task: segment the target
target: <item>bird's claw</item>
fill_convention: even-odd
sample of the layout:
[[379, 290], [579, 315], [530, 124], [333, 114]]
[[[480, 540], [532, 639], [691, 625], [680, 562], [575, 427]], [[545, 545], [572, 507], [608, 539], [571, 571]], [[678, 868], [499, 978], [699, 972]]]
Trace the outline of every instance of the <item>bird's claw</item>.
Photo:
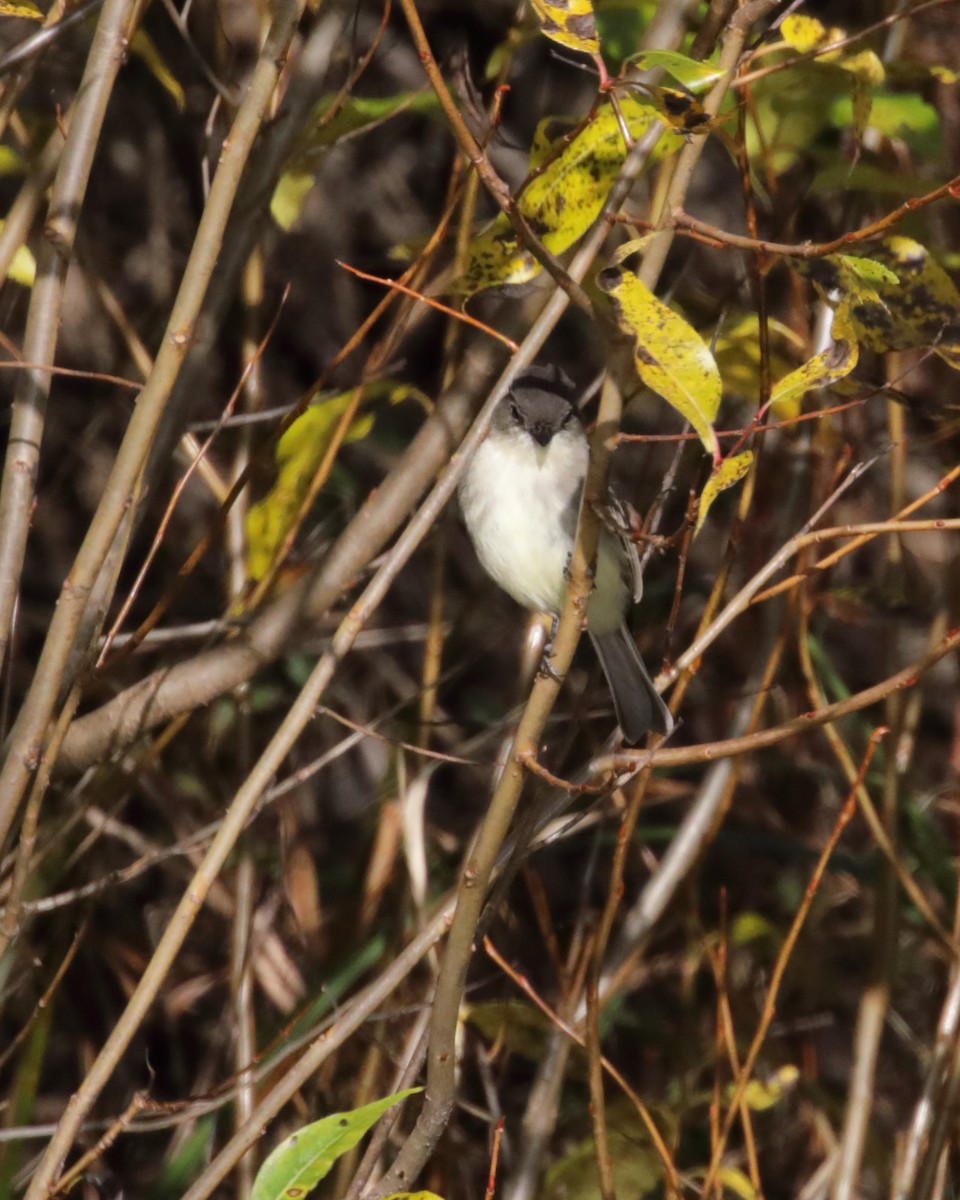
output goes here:
[[559, 684], [563, 684], [564, 676], [557, 672], [550, 660], [550, 656], [552, 652], [552, 641], [545, 649], [539, 665], [538, 674], [543, 677]]

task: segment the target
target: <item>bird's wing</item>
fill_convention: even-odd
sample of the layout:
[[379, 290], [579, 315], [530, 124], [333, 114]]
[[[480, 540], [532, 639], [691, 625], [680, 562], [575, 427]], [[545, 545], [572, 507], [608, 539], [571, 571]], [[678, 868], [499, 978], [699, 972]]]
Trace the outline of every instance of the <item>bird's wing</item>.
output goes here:
[[630, 507], [613, 493], [609, 493], [606, 503], [598, 513], [606, 529], [618, 539], [623, 555], [623, 571], [630, 588], [634, 603], [640, 602], [642, 594], [642, 579], [638, 549], [631, 535]]

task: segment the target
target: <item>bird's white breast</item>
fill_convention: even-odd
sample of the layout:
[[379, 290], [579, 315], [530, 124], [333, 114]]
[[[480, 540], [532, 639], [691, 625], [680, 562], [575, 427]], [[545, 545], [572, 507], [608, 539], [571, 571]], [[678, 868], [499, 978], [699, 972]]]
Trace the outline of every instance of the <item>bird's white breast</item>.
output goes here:
[[497, 584], [524, 607], [547, 612], [559, 612], [566, 587], [565, 570], [572, 548], [578, 501], [589, 453], [585, 440], [560, 432], [543, 448], [528, 438], [506, 441], [488, 438], [476, 452], [460, 486], [461, 506], [481, 563]]

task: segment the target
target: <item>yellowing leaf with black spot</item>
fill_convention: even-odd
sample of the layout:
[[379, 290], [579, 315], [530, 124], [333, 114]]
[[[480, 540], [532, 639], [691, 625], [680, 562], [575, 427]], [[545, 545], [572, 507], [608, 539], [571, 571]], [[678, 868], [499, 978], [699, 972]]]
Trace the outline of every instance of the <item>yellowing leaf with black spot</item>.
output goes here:
[[[856, 300], [850, 315], [858, 337], [864, 346], [876, 352], [929, 347], [955, 369], [960, 370], [960, 293], [950, 277], [922, 244], [906, 237], [889, 237], [871, 251], [871, 258], [889, 271], [889, 276], [871, 280], [873, 295]], [[848, 257], [847, 262], [858, 261]]]
[[32, 20], [43, 20], [45, 14], [30, 0], [0, 0], [0, 15], [16, 17]]
[[753, 452], [748, 450], [723, 460], [713, 472], [705, 485], [700, 497], [695, 534], [699, 533], [714, 502], [720, 493], [734, 486], [744, 478], [754, 460]]
[[[622, 166], [626, 150], [618, 121], [609, 104], [603, 104], [594, 119], [577, 132], [554, 135], [557, 123], [550, 117], [538, 125], [531, 148], [528, 181], [517, 201], [520, 211], [544, 245], [555, 256], [563, 253], [585, 234], [601, 212], [608, 193]], [[454, 289], [466, 297], [485, 289], [528, 283], [542, 270], [532, 255], [521, 247], [507, 218], [502, 214], [473, 242], [467, 268]], [[631, 137], [639, 138], [659, 116], [651, 101], [625, 96], [619, 104]], [[649, 159], [652, 163], [683, 144], [682, 136], [666, 130]]]
[[[276, 447], [275, 456], [278, 472], [274, 486], [264, 499], [250, 507], [246, 523], [248, 544], [247, 574], [256, 583], [267, 574], [277, 553], [297, 520], [316, 473], [325, 459], [333, 438], [355, 393], [350, 391], [314, 403], [283, 433]], [[366, 386], [364, 390], [366, 399], [386, 396], [394, 403], [415, 395], [415, 390], [386, 381]], [[373, 415], [364, 414], [352, 420], [343, 439], [344, 443], [354, 442], [366, 437], [373, 425]]]
[[685, 92], [667, 87], [652, 88], [650, 94], [661, 118], [673, 129], [686, 135], [698, 131], [704, 132], [704, 127], [710, 125], [712, 119], [700, 103], [692, 96]]
[[548, 38], [571, 49], [594, 55], [599, 53], [600, 45], [597, 35], [592, 0], [529, 0], [538, 19], [542, 33]]
[[845, 297], [834, 313], [831, 345], [776, 383], [771, 392], [771, 409], [780, 420], [790, 420], [799, 414], [803, 397], [808, 390], [825, 388], [848, 375], [855, 367], [860, 355], [854, 328], [850, 316], [850, 301]]
[[527, 284], [539, 274], [541, 267], [531, 253], [521, 247], [514, 231], [507, 218], [500, 215], [488, 229], [473, 241], [466, 270], [454, 284], [453, 291], [465, 298], [492, 288], [507, 288]]
[[[535, 173], [523, 190], [518, 202], [521, 212], [541, 232], [541, 239], [552, 253], [561, 253], [580, 237], [599, 214], [608, 192], [622, 165], [626, 150], [617, 116], [609, 104], [603, 104], [595, 117], [571, 141], [564, 137], [548, 138], [551, 120], [541, 122], [536, 132], [530, 166]], [[635, 140], [644, 134], [659, 114], [649, 101], [633, 97], [623, 97], [620, 101], [620, 110], [629, 133]], [[671, 150], [680, 148], [684, 142], [677, 135], [665, 134], [650, 159], [655, 161]]]
[[422, 1090], [414, 1087], [350, 1111], [336, 1113], [302, 1128], [284, 1140], [267, 1158], [257, 1174], [252, 1191], [252, 1200], [304, 1200], [320, 1180], [326, 1176], [338, 1158], [356, 1145], [367, 1131], [392, 1107], [403, 1099]]
[[656, 297], [633, 272], [618, 266], [602, 270], [597, 277], [597, 285], [612, 298], [620, 328], [634, 339], [634, 364], [640, 379], [669, 403], [692, 425], [708, 452], [716, 459], [720, 453], [712, 423], [718, 410], [722, 391], [720, 375], [713, 355], [698, 333], [681, 317]]

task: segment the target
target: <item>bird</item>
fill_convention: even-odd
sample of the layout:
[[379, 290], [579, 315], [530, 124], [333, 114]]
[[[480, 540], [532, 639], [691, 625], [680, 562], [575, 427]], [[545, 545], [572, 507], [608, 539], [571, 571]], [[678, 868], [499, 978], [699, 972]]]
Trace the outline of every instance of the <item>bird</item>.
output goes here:
[[[496, 584], [524, 608], [557, 616], [563, 606], [589, 452], [588, 440], [574, 400], [576, 392], [573, 382], [557, 366], [531, 367], [518, 377], [494, 412], [487, 436], [474, 453], [457, 488], [461, 514], [481, 564]], [[635, 745], [650, 729], [667, 736], [673, 729], [673, 716], [654, 686], [624, 619], [632, 604], [640, 599], [642, 584], [636, 547], [627, 532], [622, 503], [611, 493], [608, 505], [613, 516], [622, 518], [613, 529], [605, 523], [600, 531], [594, 585], [586, 604], [587, 630], [607, 680], [624, 741]]]

